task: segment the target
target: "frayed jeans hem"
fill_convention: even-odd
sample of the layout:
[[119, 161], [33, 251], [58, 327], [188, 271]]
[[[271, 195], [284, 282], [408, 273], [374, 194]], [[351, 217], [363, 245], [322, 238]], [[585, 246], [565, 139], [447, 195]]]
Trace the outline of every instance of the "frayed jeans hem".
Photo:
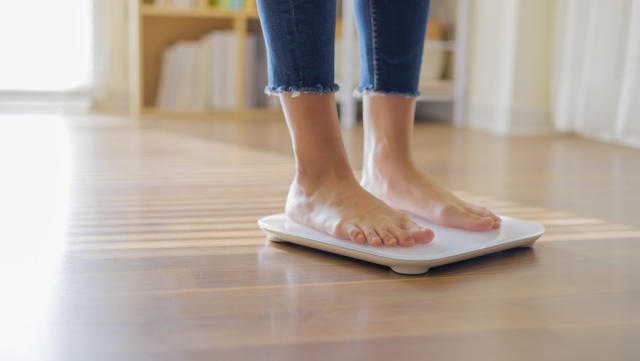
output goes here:
[[400, 96], [408, 98], [417, 98], [422, 94], [419, 92], [407, 92], [393, 91], [375, 90], [370, 87], [359, 87], [354, 90], [352, 94], [355, 98], [360, 98], [364, 95], [370, 95], [374, 96], [381, 95], [389, 95]]
[[292, 93], [293, 98], [294, 97], [298, 96], [302, 93], [325, 94], [335, 93], [339, 90], [339, 86], [335, 84], [329, 87], [319, 84], [314, 87], [283, 86], [267, 86], [264, 91], [266, 95], [275, 96], [284, 93]]

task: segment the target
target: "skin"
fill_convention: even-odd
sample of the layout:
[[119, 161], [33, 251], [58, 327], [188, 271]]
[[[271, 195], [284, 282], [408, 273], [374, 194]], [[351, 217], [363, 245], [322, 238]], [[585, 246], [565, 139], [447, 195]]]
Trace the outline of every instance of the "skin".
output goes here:
[[338, 238], [351, 240], [361, 244], [410, 247], [416, 243], [428, 243], [434, 238], [433, 232], [414, 223], [403, 211], [408, 211], [447, 226], [476, 230], [485, 230], [499, 226], [499, 219], [485, 209], [465, 203], [449, 192], [433, 184], [413, 167], [410, 157], [410, 142], [415, 110], [415, 100], [397, 96], [365, 96], [365, 159], [362, 182], [358, 182], [351, 169], [341, 135], [334, 94], [319, 94], [303, 93], [295, 97], [288, 93], [282, 93], [280, 98], [290, 133], [295, 157], [296, 173], [289, 190], [284, 213], [291, 219]]
[[386, 95], [366, 95], [363, 99], [364, 121], [364, 154], [361, 184], [368, 191], [392, 207], [418, 215], [440, 225], [474, 231], [484, 231], [500, 227], [500, 219], [487, 209], [471, 204], [460, 199], [447, 190], [439, 186], [423, 175], [416, 169], [411, 157], [411, 146], [416, 102], [414, 98]]

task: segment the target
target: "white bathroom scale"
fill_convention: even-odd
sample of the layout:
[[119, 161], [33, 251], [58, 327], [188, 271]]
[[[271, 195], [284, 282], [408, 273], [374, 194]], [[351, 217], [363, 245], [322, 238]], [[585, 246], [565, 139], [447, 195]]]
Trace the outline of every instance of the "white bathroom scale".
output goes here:
[[444, 227], [414, 216], [410, 217], [418, 224], [433, 230], [435, 234], [434, 240], [427, 244], [416, 244], [411, 247], [389, 247], [358, 244], [351, 241], [338, 239], [289, 220], [285, 214], [277, 214], [264, 217], [258, 221], [259, 225], [271, 241], [293, 243], [333, 253], [390, 267], [393, 271], [403, 274], [419, 274], [426, 273], [430, 268], [517, 247], [530, 247], [544, 233], [544, 227], [540, 224], [523, 220], [501, 216], [501, 225], [499, 229], [480, 232], [474, 232]]

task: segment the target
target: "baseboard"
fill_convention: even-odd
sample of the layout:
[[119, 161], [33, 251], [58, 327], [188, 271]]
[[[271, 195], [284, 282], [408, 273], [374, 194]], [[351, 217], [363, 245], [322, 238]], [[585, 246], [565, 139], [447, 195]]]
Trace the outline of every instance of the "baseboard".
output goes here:
[[471, 128], [496, 134], [509, 135], [541, 135], [555, 133], [551, 123], [549, 110], [539, 107], [523, 106], [501, 107], [483, 104], [469, 104], [466, 123]]

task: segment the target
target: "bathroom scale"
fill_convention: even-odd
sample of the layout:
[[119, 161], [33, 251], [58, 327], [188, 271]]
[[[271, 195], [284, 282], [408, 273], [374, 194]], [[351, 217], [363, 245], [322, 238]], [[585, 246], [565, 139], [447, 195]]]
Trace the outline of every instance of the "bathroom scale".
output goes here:
[[426, 244], [415, 244], [411, 247], [398, 247], [372, 246], [335, 238], [292, 221], [284, 214], [266, 216], [258, 221], [259, 226], [266, 232], [269, 240], [275, 242], [288, 242], [390, 267], [394, 271], [401, 274], [419, 274], [426, 273], [430, 268], [517, 247], [530, 247], [544, 233], [544, 228], [541, 224], [509, 217], [500, 216], [502, 221], [499, 229], [480, 232], [474, 232], [440, 226], [416, 216], [410, 216], [416, 223], [433, 231], [435, 235], [434, 240]]

